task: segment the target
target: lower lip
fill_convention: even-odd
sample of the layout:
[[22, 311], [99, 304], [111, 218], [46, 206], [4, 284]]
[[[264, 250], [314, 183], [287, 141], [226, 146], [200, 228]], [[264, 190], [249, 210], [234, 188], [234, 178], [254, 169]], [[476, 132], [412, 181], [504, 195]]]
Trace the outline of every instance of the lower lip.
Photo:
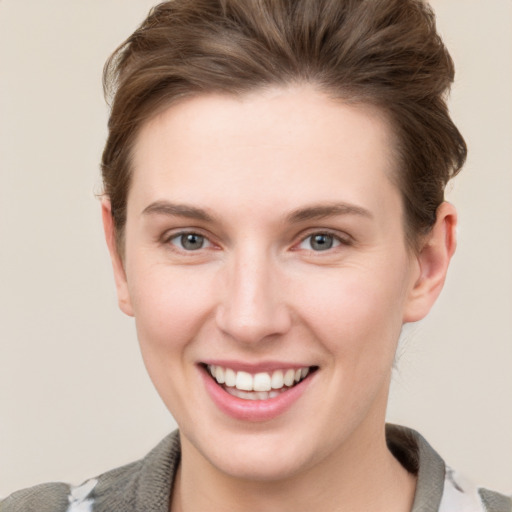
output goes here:
[[221, 411], [231, 417], [240, 420], [254, 422], [262, 422], [271, 420], [278, 417], [291, 407], [302, 395], [310, 383], [313, 375], [311, 374], [299, 383], [285, 391], [280, 393], [279, 396], [265, 400], [245, 400], [231, 395], [215, 382], [206, 369], [201, 368], [201, 374], [205, 384], [206, 389], [212, 400]]

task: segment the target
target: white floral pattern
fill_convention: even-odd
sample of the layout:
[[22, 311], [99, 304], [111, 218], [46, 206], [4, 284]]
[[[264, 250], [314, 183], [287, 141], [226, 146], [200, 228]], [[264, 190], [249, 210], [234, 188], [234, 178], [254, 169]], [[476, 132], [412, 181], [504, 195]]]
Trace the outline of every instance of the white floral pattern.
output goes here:
[[486, 510], [478, 492], [478, 487], [461, 475], [447, 466], [445, 477], [444, 488], [441, 503], [439, 508], [439, 512], [485, 512]]
[[70, 504], [66, 512], [92, 512], [94, 500], [89, 497], [92, 491], [98, 482], [98, 479], [92, 479], [79, 486], [71, 487], [68, 499]]

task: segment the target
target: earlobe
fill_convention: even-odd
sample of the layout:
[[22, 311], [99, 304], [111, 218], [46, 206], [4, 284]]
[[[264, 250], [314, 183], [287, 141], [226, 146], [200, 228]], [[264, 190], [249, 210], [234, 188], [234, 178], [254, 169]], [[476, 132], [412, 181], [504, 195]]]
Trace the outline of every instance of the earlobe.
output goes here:
[[443, 288], [449, 264], [456, 247], [456, 236], [457, 214], [454, 206], [444, 201], [438, 208], [436, 214], [436, 221], [432, 229], [425, 239], [417, 258], [419, 265], [419, 275], [410, 292], [404, 313], [404, 322], [415, 322], [425, 317], [430, 310]]
[[112, 215], [110, 200], [104, 198], [101, 205], [102, 211], [102, 217], [105, 237], [111, 259], [117, 292], [119, 308], [125, 313], [130, 316], [134, 316], [129, 293], [126, 275], [122, 259], [119, 253], [116, 241], [116, 236], [114, 222]]

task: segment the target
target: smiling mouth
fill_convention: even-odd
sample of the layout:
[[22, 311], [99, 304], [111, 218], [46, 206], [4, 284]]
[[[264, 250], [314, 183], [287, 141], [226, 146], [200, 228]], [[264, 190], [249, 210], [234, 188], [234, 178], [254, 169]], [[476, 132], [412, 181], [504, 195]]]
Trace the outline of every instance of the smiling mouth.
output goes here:
[[205, 365], [206, 370], [219, 386], [232, 396], [247, 400], [267, 400], [278, 397], [283, 393], [294, 387], [301, 382], [318, 369], [316, 366], [308, 366], [292, 369], [280, 369], [269, 372], [261, 372], [253, 374], [243, 371], [237, 371], [233, 369], [217, 365]]

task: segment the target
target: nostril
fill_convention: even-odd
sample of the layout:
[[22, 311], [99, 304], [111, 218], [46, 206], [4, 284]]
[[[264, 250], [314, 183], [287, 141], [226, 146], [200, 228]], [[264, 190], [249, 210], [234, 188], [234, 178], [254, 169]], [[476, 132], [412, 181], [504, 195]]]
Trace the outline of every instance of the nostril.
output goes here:
[[219, 307], [216, 313], [216, 323], [218, 328], [225, 334], [236, 341], [246, 344], [254, 344], [276, 336], [282, 335], [290, 330], [292, 323], [289, 313], [284, 306], [273, 306], [269, 303], [259, 307], [255, 305], [251, 307], [245, 306], [238, 304], [229, 308], [225, 306]]

